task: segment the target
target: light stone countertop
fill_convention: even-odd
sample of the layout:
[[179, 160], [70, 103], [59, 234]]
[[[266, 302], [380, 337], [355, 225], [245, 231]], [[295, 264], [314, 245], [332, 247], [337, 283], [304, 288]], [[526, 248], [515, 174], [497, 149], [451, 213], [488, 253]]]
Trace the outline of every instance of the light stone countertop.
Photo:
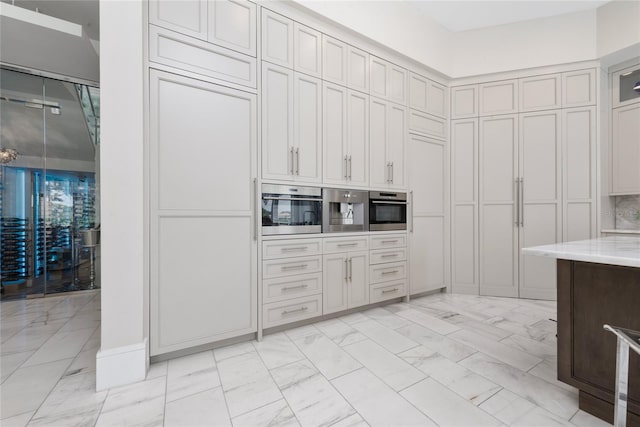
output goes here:
[[634, 267], [640, 267], [640, 236], [628, 235], [619, 235], [594, 239], [560, 243], [521, 249], [523, 254], [528, 255], [544, 256], [553, 258], [607, 264]]
[[605, 229], [601, 230], [601, 233], [616, 234], [640, 234], [640, 229], [635, 230], [631, 229]]

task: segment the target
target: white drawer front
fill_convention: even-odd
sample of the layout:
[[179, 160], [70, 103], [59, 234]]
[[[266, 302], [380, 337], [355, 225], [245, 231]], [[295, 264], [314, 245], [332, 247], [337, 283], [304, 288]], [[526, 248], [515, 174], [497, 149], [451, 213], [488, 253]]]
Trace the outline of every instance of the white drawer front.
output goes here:
[[264, 280], [263, 283], [263, 303], [271, 303], [316, 294], [322, 291], [322, 273], [311, 274]]
[[149, 60], [203, 75], [255, 88], [257, 84], [256, 59], [200, 40], [178, 34], [174, 32], [150, 25], [149, 36]]
[[390, 283], [384, 283], [386, 284], [372, 286], [370, 290], [370, 303], [374, 303], [390, 299], [406, 296], [406, 282], [403, 280]]
[[310, 273], [321, 272], [322, 270], [322, 256], [314, 256], [312, 257], [300, 257], [263, 261], [263, 269], [262, 273], [263, 279], [265, 279]]
[[406, 247], [407, 245], [406, 234], [390, 234], [388, 235], [372, 236], [370, 239], [370, 247], [372, 250], [385, 248]]
[[276, 303], [266, 304], [263, 307], [263, 327], [267, 328], [281, 325], [306, 319], [322, 315], [322, 294], [312, 296], [303, 297]]
[[290, 257], [320, 255], [322, 254], [322, 243], [321, 239], [298, 239], [294, 240], [285, 240], [263, 241], [263, 260]]
[[324, 238], [324, 253], [327, 254], [331, 253], [350, 252], [357, 251], [368, 250], [368, 236], [356, 236], [358, 237], [344, 238]]
[[371, 251], [370, 254], [370, 265], [385, 263], [401, 261], [406, 261], [406, 248], [396, 248], [394, 249], [386, 249]]
[[370, 266], [370, 283], [376, 283], [392, 281], [406, 278], [406, 262], [399, 262], [395, 263], [388, 263]]

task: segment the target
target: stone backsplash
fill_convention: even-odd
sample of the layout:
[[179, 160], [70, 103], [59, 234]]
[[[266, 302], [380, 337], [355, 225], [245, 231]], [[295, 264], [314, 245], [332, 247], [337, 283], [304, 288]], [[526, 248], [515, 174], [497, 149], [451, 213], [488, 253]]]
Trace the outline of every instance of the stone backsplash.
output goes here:
[[619, 196], [615, 197], [615, 229], [632, 230], [640, 230], [640, 195], [634, 195], [630, 196]]

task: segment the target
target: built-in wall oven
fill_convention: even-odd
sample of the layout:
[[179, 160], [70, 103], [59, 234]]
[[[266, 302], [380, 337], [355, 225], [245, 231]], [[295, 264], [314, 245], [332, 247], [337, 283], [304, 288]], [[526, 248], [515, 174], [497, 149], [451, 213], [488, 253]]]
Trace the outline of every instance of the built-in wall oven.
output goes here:
[[283, 185], [262, 184], [262, 235], [300, 234], [307, 233], [322, 233], [322, 188]]
[[387, 192], [371, 191], [369, 194], [369, 231], [403, 230], [407, 230], [407, 194], [400, 192]]
[[369, 195], [369, 191], [335, 189], [325, 188], [323, 191], [323, 225], [322, 229], [323, 233], [368, 231], [369, 227], [369, 205], [368, 201]]

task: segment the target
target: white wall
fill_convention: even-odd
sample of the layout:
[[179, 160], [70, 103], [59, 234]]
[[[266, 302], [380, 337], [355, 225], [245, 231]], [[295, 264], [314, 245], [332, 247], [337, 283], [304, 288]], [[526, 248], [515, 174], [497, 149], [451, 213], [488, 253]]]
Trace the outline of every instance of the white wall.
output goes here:
[[455, 78], [559, 64], [596, 59], [596, 10], [590, 10], [575, 13], [468, 31], [453, 33], [451, 40], [452, 67], [450, 76]]
[[[640, 43], [640, 1], [619, 0], [615, 0], [597, 9], [597, 57], [604, 57], [620, 50]], [[636, 49], [635, 56], [640, 56], [640, 48]]]
[[131, 1], [102, 1], [100, 5], [101, 49], [101, 151], [100, 156], [101, 188], [101, 218], [102, 306], [101, 347], [97, 357], [97, 388], [102, 389], [121, 384], [144, 379], [147, 359], [144, 316], [146, 303], [144, 289], [144, 196], [143, 192], [144, 140], [143, 15], [143, 2]]

